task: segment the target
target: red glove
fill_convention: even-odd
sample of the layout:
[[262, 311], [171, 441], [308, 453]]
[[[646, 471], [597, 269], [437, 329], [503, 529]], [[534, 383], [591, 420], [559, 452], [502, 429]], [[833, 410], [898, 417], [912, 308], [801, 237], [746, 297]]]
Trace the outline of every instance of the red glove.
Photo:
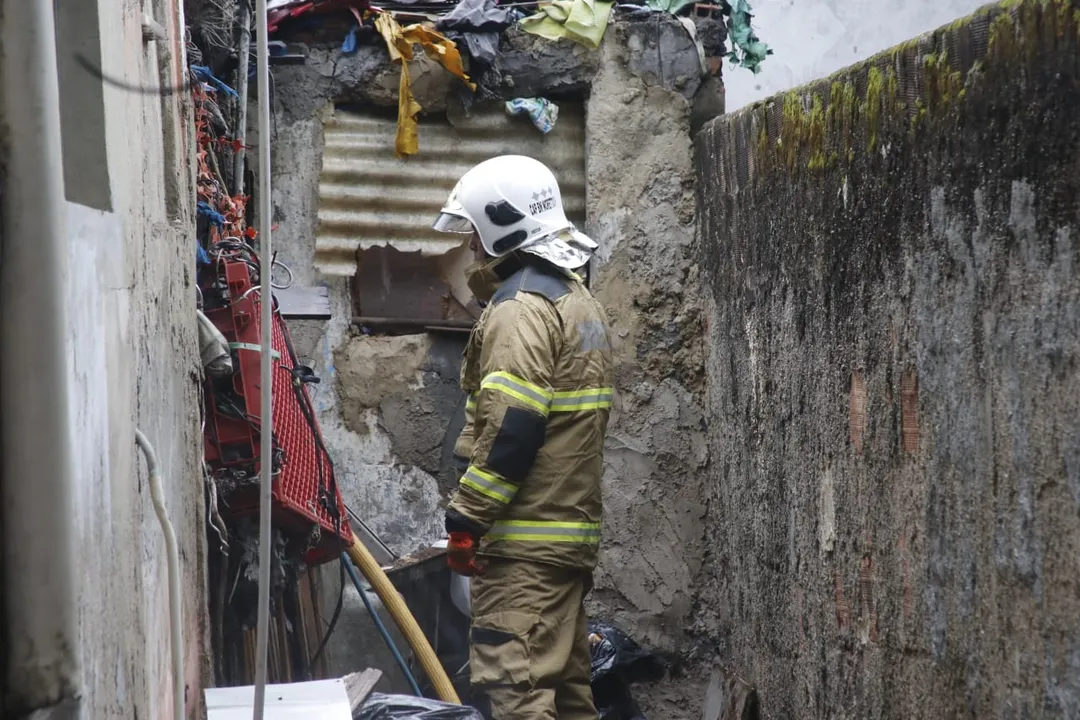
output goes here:
[[465, 532], [450, 532], [447, 548], [447, 558], [449, 567], [452, 571], [464, 576], [471, 576], [483, 574], [483, 568], [475, 563], [475, 558], [479, 542], [472, 534]]

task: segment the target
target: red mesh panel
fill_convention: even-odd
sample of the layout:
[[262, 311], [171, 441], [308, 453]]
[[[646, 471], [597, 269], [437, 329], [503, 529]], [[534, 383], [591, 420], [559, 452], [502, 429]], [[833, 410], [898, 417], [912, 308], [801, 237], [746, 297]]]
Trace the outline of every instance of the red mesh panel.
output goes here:
[[[309, 564], [334, 559], [341, 550], [335, 536], [349, 543], [352, 536], [343, 502], [334, 482], [332, 465], [315, 441], [322, 438], [306, 387], [294, 381], [288, 329], [283, 319], [275, 310], [273, 318], [273, 428], [275, 449], [280, 453], [279, 469], [273, 481], [274, 523], [301, 539], [309, 537], [315, 523], [321, 527], [321, 535], [305, 555]], [[230, 297], [237, 298], [228, 307], [208, 311], [207, 316], [232, 344], [235, 362], [232, 388], [238, 399], [238, 408], [219, 407], [214, 392], [207, 391], [206, 458], [213, 468], [254, 473], [259, 471], [259, 419], [262, 415], [260, 389], [260, 306], [258, 289], [245, 296], [251, 288], [250, 272], [242, 262], [224, 262], [221, 273], [228, 284]], [[233, 516], [258, 514], [258, 484], [250, 481], [231, 488], [223, 513]], [[338, 507], [339, 533], [335, 535], [335, 522], [320, 501], [320, 486]], [[245, 412], [249, 422], [235, 418], [235, 409]], [[304, 406], [311, 410], [311, 422], [305, 417]]]
[[[274, 350], [281, 354], [280, 359], [274, 358], [273, 395], [274, 434], [277, 444], [284, 450], [284, 465], [275, 483], [275, 499], [285, 507], [314, 521], [318, 521], [324, 529], [334, 532], [334, 522], [319, 501], [320, 489], [320, 464], [322, 473], [322, 489], [325, 494], [334, 491], [332, 502], [336, 502], [341, 525], [341, 537], [346, 540], [352, 540], [342, 499], [333, 481], [333, 469], [324, 451], [317, 449], [316, 438], [322, 439], [306, 387], [301, 384], [297, 389], [291, 371], [294, 367], [286, 340], [288, 330], [283, 319], [275, 311], [272, 343]], [[302, 401], [312, 412], [311, 424], [305, 417], [297, 390], [302, 394]]]

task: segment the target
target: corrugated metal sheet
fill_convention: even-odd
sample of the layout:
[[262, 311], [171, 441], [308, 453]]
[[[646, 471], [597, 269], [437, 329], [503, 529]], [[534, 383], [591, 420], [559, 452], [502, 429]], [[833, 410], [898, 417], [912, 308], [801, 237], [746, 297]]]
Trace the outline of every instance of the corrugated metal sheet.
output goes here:
[[327, 274], [353, 276], [357, 270], [356, 254], [359, 249], [389, 245], [403, 252], [421, 251], [426, 255], [442, 254], [461, 244], [459, 239], [433, 232], [430, 225], [458, 178], [473, 165], [492, 156], [509, 153], [529, 155], [549, 164], [559, 180], [568, 214], [575, 223], [583, 224], [585, 212], [584, 110], [581, 103], [561, 103], [557, 125], [548, 135], [540, 134], [524, 116], [508, 117], [501, 103], [472, 111], [470, 117], [451, 124], [445, 120], [422, 121], [419, 130], [420, 153], [401, 161], [394, 156], [395, 119], [337, 111], [325, 127], [325, 146], [319, 186], [319, 203], [315, 258], [316, 269]]

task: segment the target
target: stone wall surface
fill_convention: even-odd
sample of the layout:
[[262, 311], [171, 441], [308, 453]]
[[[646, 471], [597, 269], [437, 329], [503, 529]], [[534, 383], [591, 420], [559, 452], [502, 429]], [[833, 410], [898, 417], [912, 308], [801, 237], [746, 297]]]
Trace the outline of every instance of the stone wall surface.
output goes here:
[[706, 496], [704, 565], [696, 578], [695, 630], [716, 651], [726, 673], [756, 684], [765, 717], [1075, 717], [1080, 711], [1080, 217], [1080, 5], [1056, 2], [1004, 2], [811, 85], [713, 121], [696, 138], [707, 331], [705, 416], [712, 463]]

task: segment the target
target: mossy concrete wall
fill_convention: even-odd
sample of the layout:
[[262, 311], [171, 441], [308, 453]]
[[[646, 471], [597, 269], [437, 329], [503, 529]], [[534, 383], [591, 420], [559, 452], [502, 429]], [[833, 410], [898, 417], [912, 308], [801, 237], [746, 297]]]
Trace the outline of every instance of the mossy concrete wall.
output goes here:
[[712, 462], [705, 520], [707, 553], [698, 580], [697, 629], [726, 671], [756, 685], [767, 718], [1080, 717], [1080, 40], [1080, 2], [1028, 1], [998, 4], [826, 79], [710, 123], [696, 138], [702, 263], [707, 285], [706, 400]]

